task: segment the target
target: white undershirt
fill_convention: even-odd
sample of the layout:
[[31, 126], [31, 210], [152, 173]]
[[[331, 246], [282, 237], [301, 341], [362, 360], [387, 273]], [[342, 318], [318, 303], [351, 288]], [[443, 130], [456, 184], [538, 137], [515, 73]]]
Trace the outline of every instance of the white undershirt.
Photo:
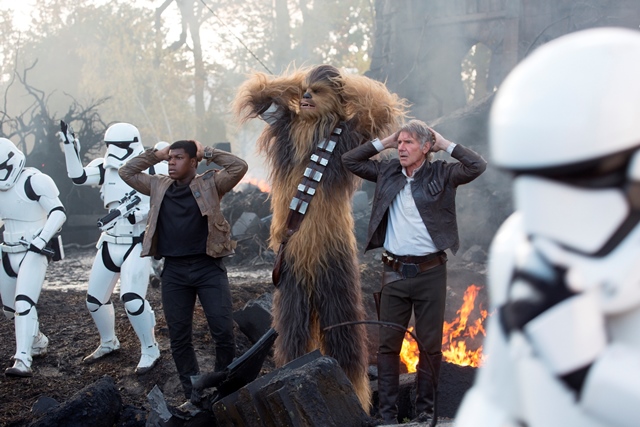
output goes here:
[[[394, 199], [389, 207], [388, 218], [384, 247], [388, 251], [396, 255], [402, 256], [406, 255], [421, 256], [436, 252], [438, 251], [429, 232], [420, 215], [412, 195], [411, 188], [411, 184], [414, 178], [407, 176], [405, 167], [401, 169], [407, 180], [406, 184]], [[379, 139], [371, 141], [379, 152], [385, 149]], [[451, 143], [446, 151], [451, 154], [456, 144]], [[425, 163], [413, 171], [413, 176]]]

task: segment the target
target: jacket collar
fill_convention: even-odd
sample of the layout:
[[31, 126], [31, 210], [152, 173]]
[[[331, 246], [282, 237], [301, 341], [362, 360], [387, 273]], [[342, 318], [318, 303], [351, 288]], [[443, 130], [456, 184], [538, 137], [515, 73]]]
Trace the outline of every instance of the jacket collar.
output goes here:
[[418, 168], [417, 167], [414, 171], [413, 176], [409, 177], [406, 172], [406, 168], [403, 167], [399, 164], [402, 174], [408, 179], [414, 179], [418, 177], [422, 177], [426, 172], [425, 171], [429, 169], [430, 163], [429, 161], [426, 157], [424, 161]]

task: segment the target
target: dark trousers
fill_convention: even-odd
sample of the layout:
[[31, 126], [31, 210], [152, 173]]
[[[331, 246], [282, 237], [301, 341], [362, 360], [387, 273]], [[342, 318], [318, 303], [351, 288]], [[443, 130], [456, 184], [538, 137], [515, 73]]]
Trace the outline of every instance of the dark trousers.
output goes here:
[[212, 337], [215, 342], [216, 352], [215, 371], [223, 370], [235, 357], [235, 344], [233, 332], [232, 304], [227, 275], [222, 259], [202, 255], [186, 257], [166, 257], [162, 276], [162, 297], [164, 312], [169, 331], [172, 354], [186, 397], [190, 398], [192, 387], [190, 377], [199, 374], [199, 367], [192, 341], [193, 313], [197, 296], [202, 305]]
[[[419, 274], [415, 277], [389, 283], [382, 290], [380, 305], [380, 320], [399, 324], [407, 328], [413, 310], [415, 314], [415, 333], [419, 341], [424, 347], [429, 355], [441, 352], [446, 293], [446, 263]], [[379, 333], [379, 353], [386, 354], [400, 354], [405, 333], [386, 327], [381, 327]], [[391, 268], [385, 265], [385, 269]]]

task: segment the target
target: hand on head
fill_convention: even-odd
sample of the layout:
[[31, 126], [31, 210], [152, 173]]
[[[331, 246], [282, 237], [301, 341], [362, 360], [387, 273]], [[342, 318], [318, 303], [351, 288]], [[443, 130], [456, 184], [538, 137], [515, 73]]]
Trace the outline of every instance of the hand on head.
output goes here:
[[170, 145], [168, 145], [163, 148], [159, 150], [155, 151], [155, 153], [156, 157], [162, 161], [165, 161], [169, 159], [169, 155]]
[[436, 152], [447, 149], [451, 143], [451, 141], [450, 141], [445, 138], [431, 127], [429, 127], [429, 130], [434, 134], [435, 138], [435, 142], [431, 150], [432, 152]]
[[399, 131], [397, 131], [392, 134], [386, 137], [381, 141], [382, 145], [386, 148], [397, 148], [398, 146], [398, 141]]
[[196, 144], [197, 150], [197, 155], [196, 153], [197, 161], [199, 162], [203, 159], [204, 155], [204, 148], [205, 148], [199, 141], [195, 140], [192, 141]]

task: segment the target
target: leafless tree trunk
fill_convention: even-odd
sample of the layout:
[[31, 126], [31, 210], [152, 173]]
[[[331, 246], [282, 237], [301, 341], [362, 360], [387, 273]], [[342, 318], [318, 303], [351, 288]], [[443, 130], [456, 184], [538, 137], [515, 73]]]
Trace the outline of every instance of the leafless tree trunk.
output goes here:
[[162, 51], [162, 35], [160, 29], [160, 18], [162, 14], [173, 1], [175, 1], [181, 13], [181, 22], [182, 30], [179, 38], [166, 49], [173, 51], [187, 45], [187, 35], [190, 35], [194, 46], [188, 47], [192, 51], [194, 63], [194, 97], [196, 120], [196, 133], [195, 138], [202, 140], [207, 133], [207, 111], [205, 107], [205, 91], [207, 74], [203, 57], [200, 33], [200, 26], [204, 22], [203, 15], [203, 5], [197, 0], [166, 0], [163, 4], [156, 9], [156, 31], [157, 55], [160, 55]]
[[274, 58], [275, 68], [274, 72], [279, 73], [283, 71], [291, 60], [291, 52], [290, 15], [286, 0], [275, 0], [275, 37]]

